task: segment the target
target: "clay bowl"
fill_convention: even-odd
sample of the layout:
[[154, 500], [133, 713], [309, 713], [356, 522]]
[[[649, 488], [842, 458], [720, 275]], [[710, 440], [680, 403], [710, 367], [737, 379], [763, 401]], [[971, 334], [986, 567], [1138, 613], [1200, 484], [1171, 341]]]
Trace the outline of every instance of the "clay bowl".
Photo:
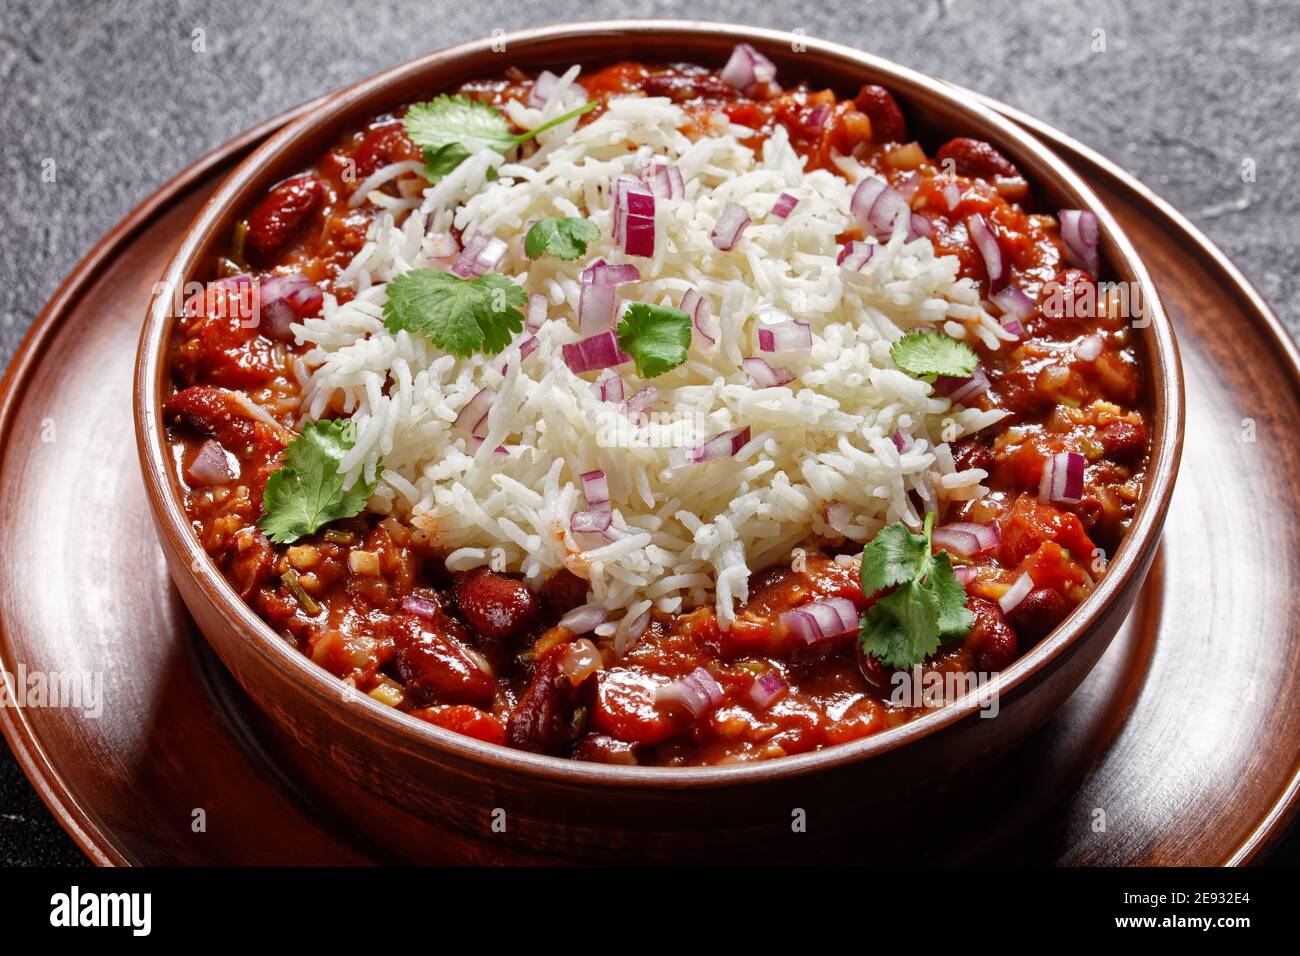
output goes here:
[[[156, 526], [175, 584], [206, 638], [252, 699], [269, 715], [269, 742], [323, 800], [379, 843], [409, 859], [444, 859], [453, 845], [458, 859], [515, 860], [533, 857], [626, 861], [702, 859], [818, 859], [877, 842], [896, 808], [1010, 749], [1049, 717], [1089, 673], [1129, 612], [1155, 553], [1177, 471], [1183, 435], [1182, 380], [1174, 334], [1145, 267], [1117, 223], [1081, 179], [1038, 141], [941, 82], [848, 47], [787, 33], [697, 22], [625, 21], [555, 26], [470, 42], [425, 56], [341, 91], [270, 139], [234, 172], [195, 219], [163, 277], [143, 328], [136, 366], [134, 408], [139, 455]], [[206, 279], [235, 222], [270, 185], [313, 163], [343, 133], [377, 114], [516, 66], [529, 70], [632, 59], [721, 65], [737, 42], [750, 41], [777, 63], [782, 77], [806, 79], [852, 96], [865, 81], [882, 84], [899, 99], [914, 132], [931, 150], [954, 134], [991, 141], [1016, 162], [1032, 183], [1037, 209], [1085, 208], [1100, 216], [1105, 278], [1139, 284], [1150, 324], [1136, 332], [1147, 359], [1153, 432], [1152, 464], [1146, 497], [1099, 587], [1057, 630], [997, 678], [998, 716], [982, 720], [978, 701], [968, 697], [902, 727], [851, 744], [758, 764], [686, 769], [606, 766], [567, 761], [488, 745], [412, 719], [351, 690], [279, 638], [237, 596], [195, 541], [173, 472], [160, 409], [169, 382], [164, 360], [173, 297], [188, 281]]]

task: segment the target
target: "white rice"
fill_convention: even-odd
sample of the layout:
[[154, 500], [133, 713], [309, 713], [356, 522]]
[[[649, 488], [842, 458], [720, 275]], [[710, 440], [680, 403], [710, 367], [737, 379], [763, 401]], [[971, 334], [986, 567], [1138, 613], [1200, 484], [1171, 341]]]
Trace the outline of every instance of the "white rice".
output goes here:
[[[938, 257], [928, 239], [907, 241], [901, 229], [877, 250], [864, 274], [845, 273], [836, 265], [837, 237], [849, 227], [852, 184], [866, 172], [850, 156], [837, 160], [845, 178], [823, 169], [808, 173], [780, 127], [757, 155], [739, 142], [750, 132], [723, 124], [693, 142], [681, 130], [687, 115], [665, 98], [612, 99], [604, 115], [578, 129], [575, 120], [540, 135], [537, 151], [515, 162], [482, 148], [441, 181], [424, 189], [420, 208], [379, 211], [364, 247], [337, 280], [358, 293], [344, 306], [327, 294], [322, 316], [293, 327], [307, 351], [304, 408], [310, 417], [350, 416], [357, 426], [356, 445], [342, 462], [349, 481], [379, 478], [371, 510], [399, 516], [430, 533], [453, 571], [480, 566], [521, 573], [534, 587], [563, 567], [590, 581], [589, 603], [612, 612], [602, 632], [624, 648], [635, 640], [648, 608], [670, 613], [712, 602], [724, 628], [745, 599], [750, 572], [826, 542], [867, 541], [887, 522], [921, 523], [911, 491], [933, 510], [941, 500], [966, 500], [985, 494], [983, 470], [956, 471], [947, 443], [998, 421], [1003, 413], [959, 408], [891, 365], [889, 344], [908, 330], [927, 325], [997, 346], [1001, 329], [952, 257]], [[562, 361], [561, 346], [576, 341], [580, 273], [594, 258], [635, 263], [644, 280], [619, 288], [621, 300], [676, 305], [689, 287], [703, 294], [722, 332], [715, 347], [696, 335], [686, 364], [656, 379], [655, 432], [689, 446], [729, 429], [749, 426], [751, 439], [734, 458], [670, 468], [668, 447], [652, 447], [650, 427], [636, 428], [591, 389], [596, 373], [577, 376]], [[536, 351], [521, 363], [516, 352], [502, 376], [499, 357], [454, 358], [414, 334], [384, 330], [385, 282], [413, 268], [447, 268], [425, 255], [425, 237], [453, 225], [503, 237], [511, 249], [499, 270], [551, 302]], [[610, 187], [616, 175], [631, 173], [639, 150], [676, 163], [686, 182], [684, 200], [657, 199], [655, 257], [628, 259], [612, 242]], [[767, 357], [798, 374], [788, 386], [759, 389], [741, 369], [741, 358], [757, 354], [757, 323], [787, 316], [811, 323], [815, 342], [808, 358]], [[521, 237], [530, 223], [547, 216], [584, 216], [599, 225], [602, 234], [577, 261], [524, 258]], [[613, 508], [613, 540], [585, 551], [568, 528], [572, 512], [586, 508], [579, 475], [595, 468], [606, 472]], [[460, 409], [484, 386], [496, 392], [485, 439], [477, 450], [451, 427]], [[716, 218], [727, 201], [743, 204], [753, 221], [734, 251], [720, 253], [709, 240]], [[566, 74], [544, 110], [512, 104], [509, 118], [529, 128], [573, 106], [577, 68]], [[768, 216], [779, 194], [797, 194], [799, 205], [784, 222]], [[376, 171], [366, 190], [410, 172], [406, 166]], [[617, 368], [630, 395], [645, 385], [626, 364]], [[827, 507], [837, 502], [853, 517], [828, 524]], [[907, 438], [903, 453], [890, 440], [896, 430]]]

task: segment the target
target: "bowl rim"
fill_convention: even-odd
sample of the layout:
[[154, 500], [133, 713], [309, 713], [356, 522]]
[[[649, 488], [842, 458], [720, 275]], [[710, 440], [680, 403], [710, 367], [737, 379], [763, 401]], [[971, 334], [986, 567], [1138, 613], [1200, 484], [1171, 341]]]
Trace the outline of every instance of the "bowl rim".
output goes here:
[[1138, 283], [1149, 324], [1143, 330], [1154, 424], [1145, 496], [1099, 585], [1050, 635], [989, 682], [989, 692], [1005, 697], [1051, 671], [1109, 611], [1155, 552], [1177, 474], [1184, 434], [1183, 377], [1172, 326], [1153, 281], [1125, 233], [1091, 188], [1052, 151], [1028, 133], [943, 81], [854, 48], [792, 32], [710, 21], [632, 19], [569, 22], [487, 36], [441, 49], [390, 68], [329, 95], [258, 148], [231, 173], [191, 222], [153, 293], [138, 346], [133, 387], [133, 413], [139, 458], [158, 532], [187, 563], [198, 587], [221, 609], [227, 623], [262, 661], [325, 708], [347, 707], [354, 722], [417, 754], [429, 750], [499, 771], [569, 783], [622, 788], [702, 788], [751, 784], [800, 776], [879, 756], [938, 732], [965, 719], [977, 718], [981, 695], [972, 694], [897, 727], [854, 741], [779, 759], [703, 767], [631, 767], [591, 763], [527, 752], [470, 738], [402, 714], [351, 688], [284, 641], [241, 599], [198, 542], [185, 513], [167, 445], [160, 401], [166, 381], [165, 342], [172, 328], [169, 304], [197, 265], [202, 248], [235, 199], [265, 174], [266, 167], [308, 131], [347, 129], [350, 108], [415, 75], [512, 48], [556, 47], [551, 63], [568, 63], [559, 47], [580, 37], [688, 36], [720, 46], [746, 41], [767, 52], [812, 51], [844, 72], [871, 74], [889, 89], [926, 95], [998, 134], [995, 144], [1039, 169], [1032, 182], [1050, 187], [1097, 214], [1108, 264]]

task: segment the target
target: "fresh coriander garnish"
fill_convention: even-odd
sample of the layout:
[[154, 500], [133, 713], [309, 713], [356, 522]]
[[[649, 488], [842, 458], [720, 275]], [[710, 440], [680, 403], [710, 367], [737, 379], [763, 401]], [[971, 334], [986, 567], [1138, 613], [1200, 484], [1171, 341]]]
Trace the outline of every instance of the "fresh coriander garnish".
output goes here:
[[891, 345], [890, 352], [894, 364], [900, 369], [916, 377], [931, 379], [936, 376], [957, 377], [966, 377], [972, 374], [979, 360], [975, 352], [966, 344], [937, 331], [914, 331], [906, 334]]
[[344, 455], [355, 443], [354, 424], [341, 420], [323, 420], [306, 424], [299, 435], [287, 445], [281, 467], [269, 477], [266, 483], [258, 526], [275, 544], [291, 543], [333, 521], [354, 516], [360, 513], [375, 490], [377, 482], [356, 481], [350, 489], [345, 490], [338, 466]]
[[587, 244], [600, 236], [599, 226], [587, 219], [567, 217], [563, 218], [546, 218], [534, 224], [526, 234], [524, 248], [529, 259], [536, 259], [545, 253], [567, 260], [573, 260], [586, 253]]
[[426, 164], [426, 173], [432, 181], [439, 179], [452, 171], [471, 154], [465, 141], [480, 142], [503, 153], [547, 130], [595, 108], [598, 101], [590, 101], [531, 130], [516, 134], [510, 132], [509, 121], [498, 109], [467, 96], [443, 94], [426, 103], [416, 104], [409, 108], [403, 119], [405, 129], [412, 142], [422, 150]]
[[414, 269], [390, 281], [387, 286], [387, 299], [383, 309], [386, 328], [392, 332], [406, 330], [420, 334], [445, 351], [461, 357], [468, 357], [480, 352], [494, 354], [509, 346], [513, 335], [521, 331], [524, 319], [521, 310], [529, 299], [523, 289], [504, 276], [494, 273], [468, 279], [429, 269]]
[[942, 646], [966, 635], [976, 620], [965, 606], [967, 596], [963, 585], [956, 579], [947, 551], [931, 554], [931, 535], [934, 519], [933, 512], [926, 517], [922, 535], [912, 534], [901, 521], [885, 526], [864, 549], [861, 568], [863, 591], [869, 596], [891, 587], [896, 589], [880, 599], [861, 617], [860, 634], [863, 650], [893, 669], [909, 669], [921, 663]]
[[633, 303], [627, 309], [618, 325], [617, 336], [619, 348], [633, 358], [637, 372], [644, 379], [665, 373], [685, 362], [691, 339], [691, 315], [677, 308], [643, 303]]

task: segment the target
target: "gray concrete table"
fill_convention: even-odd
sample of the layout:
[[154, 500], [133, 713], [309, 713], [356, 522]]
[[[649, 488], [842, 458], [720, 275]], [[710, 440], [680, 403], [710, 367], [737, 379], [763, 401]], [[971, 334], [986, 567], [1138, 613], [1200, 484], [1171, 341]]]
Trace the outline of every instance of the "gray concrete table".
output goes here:
[[[6, 187], [0, 196], [0, 362], [7, 362], [39, 309], [92, 244], [138, 202], [182, 167], [255, 123], [296, 104], [433, 49], [490, 32], [561, 21], [626, 16], [713, 19], [793, 29], [847, 43], [992, 95], [1062, 129], [1117, 161], [1190, 215], [1238, 262], [1296, 334], [1300, 331], [1300, 285], [1294, 272], [1300, 199], [1300, 5], [1282, 0], [1233, 3], [1030, 0], [1015, 3], [800, 0], [761, 4], [721, 0], [479, 0], [475, 2], [371, 0], [281, 4], [205, 0], [57, 3], [0, 0], [0, 131]], [[7, 864], [78, 862], [81, 856], [52, 820], [6, 751], [0, 758], [0, 862]], [[1300, 839], [1292, 838], [1280, 855], [1300, 859]], [[1253, 184], [1240, 175], [1247, 159], [1256, 170]], [[53, 161], [54, 183], [41, 175]]]

